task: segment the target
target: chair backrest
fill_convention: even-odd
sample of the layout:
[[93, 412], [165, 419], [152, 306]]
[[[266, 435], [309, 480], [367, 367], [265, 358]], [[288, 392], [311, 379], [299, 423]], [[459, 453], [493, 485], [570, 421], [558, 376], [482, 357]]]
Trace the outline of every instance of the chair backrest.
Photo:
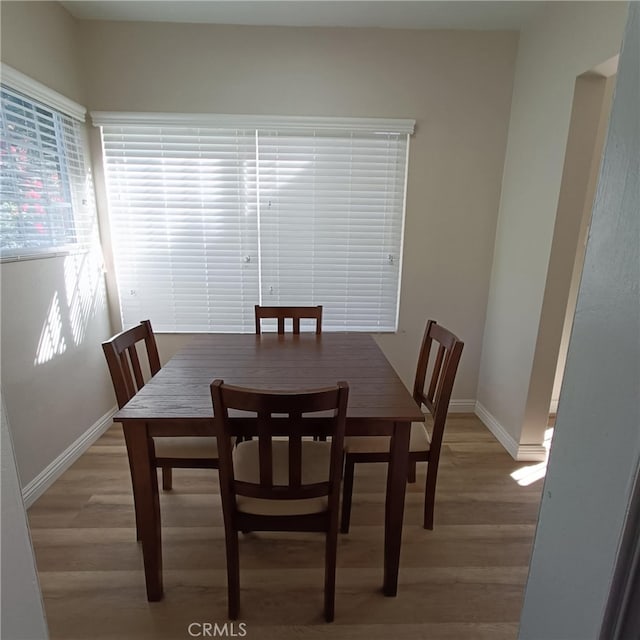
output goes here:
[[[457, 336], [433, 320], [428, 320], [419, 355], [413, 393], [414, 400], [421, 406], [425, 405], [433, 417], [433, 431], [431, 437], [431, 454], [438, 456], [446, 421], [452, 389], [464, 344]], [[437, 349], [434, 361], [430, 362], [432, 347], [436, 345]], [[425, 390], [428, 369], [431, 369], [429, 384]]]
[[321, 334], [322, 328], [322, 315], [323, 309], [322, 305], [314, 306], [299, 306], [295, 307], [279, 306], [265, 306], [255, 305], [255, 320], [256, 334], [261, 334], [261, 319], [277, 319], [278, 329], [278, 334], [285, 334], [285, 319], [292, 318], [293, 334], [300, 334], [300, 319], [316, 319], [316, 334]]
[[145, 384], [144, 376], [137, 347], [138, 343], [144, 342], [150, 373], [152, 377], [160, 370], [161, 366], [154, 334], [149, 320], [144, 320], [138, 325], [127, 330], [121, 332], [102, 344], [103, 349], [111, 376], [119, 408], [123, 407]]
[[[303, 391], [265, 391], [225, 385], [220, 379], [211, 383], [215, 430], [218, 441], [219, 467], [223, 505], [235, 507], [235, 495], [272, 500], [285, 499], [292, 500], [329, 496], [329, 510], [338, 509], [342, 469], [344, 432], [349, 389], [346, 382], [339, 382], [333, 387]], [[331, 450], [327, 482], [304, 483], [302, 447], [304, 436], [331, 436]], [[232, 454], [232, 437], [258, 437], [259, 483], [235, 480]], [[283, 436], [288, 440], [288, 483], [274, 483], [273, 470], [273, 438]], [[229, 410], [240, 410], [243, 414], [229, 416]], [[306, 442], [305, 444], [330, 446], [326, 443]]]

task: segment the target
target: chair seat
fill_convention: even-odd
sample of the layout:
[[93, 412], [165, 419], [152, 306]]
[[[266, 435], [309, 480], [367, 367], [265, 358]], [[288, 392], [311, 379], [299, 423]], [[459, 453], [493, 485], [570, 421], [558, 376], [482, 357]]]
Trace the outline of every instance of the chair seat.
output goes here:
[[[302, 515], [322, 512], [328, 510], [328, 496], [323, 496], [309, 499], [293, 500], [262, 499], [238, 495], [236, 499], [238, 511], [266, 516]], [[304, 440], [302, 444], [302, 484], [309, 484], [329, 481], [329, 476], [331, 445], [329, 442]], [[238, 444], [233, 451], [234, 473], [236, 480], [259, 484], [259, 441], [255, 439]], [[272, 440], [272, 456], [273, 482], [275, 486], [288, 484], [288, 461], [289, 445], [287, 440]]]
[[[391, 436], [352, 436], [344, 438], [344, 449], [346, 453], [388, 453], [390, 449]], [[409, 452], [425, 452], [430, 450], [430, 437], [423, 423], [415, 422], [411, 424]]]
[[197, 459], [218, 459], [218, 451], [216, 438], [208, 436], [202, 437], [153, 437], [156, 458], [174, 458]]

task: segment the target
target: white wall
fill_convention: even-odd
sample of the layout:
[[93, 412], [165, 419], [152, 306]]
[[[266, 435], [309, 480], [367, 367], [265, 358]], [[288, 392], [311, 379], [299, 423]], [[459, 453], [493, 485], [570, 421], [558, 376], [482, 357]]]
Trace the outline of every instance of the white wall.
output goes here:
[[1, 512], [1, 566], [2, 570], [1, 589], [1, 605], [0, 636], [12, 640], [46, 640], [48, 634], [44, 611], [22, 497], [18, 478], [10, 432], [3, 403], [0, 418], [1, 442], [1, 481], [2, 489]]
[[637, 120], [640, 112], [640, 5], [632, 2], [619, 71], [604, 159], [596, 198], [555, 431], [526, 591], [520, 633], [521, 640], [596, 640], [600, 632], [632, 488], [640, 463], [640, 404], [637, 397], [640, 386], [640, 131]]
[[[540, 454], [551, 394], [537, 411], [531, 411], [529, 394], [559, 194], [576, 77], [615, 55], [619, 49], [626, 12], [626, 3], [577, 2], [573, 3], [549, 3], [543, 13], [522, 32], [519, 45], [497, 232], [496, 237], [477, 395], [485, 419], [513, 450], [523, 456]], [[555, 360], [549, 371], [537, 372], [552, 381], [555, 373]]]
[[[547, 339], [551, 344], [560, 342], [551, 398], [551, 412], [556, 413], [557, 409], [581, 277], [592, 210], [604, 147], [615, 83], [616, 60], [610, 77], [587, 73], [577, 79], [559, 203], [544, 300], [542, 317], [545, 317], [544, 306], [551, 303], [556, 305], [558, 313], [555, 335], [550, 337], [540, 332], [538, 340]], [[562, 299], [550, 301], [551, 291], [558, 280], [562, 280]], [[567, 302], [561, 329], [559, 325], [564, 298]], [[550, 379], [538, 381], [550, 385]], [[555, 353], [552, 349], [548, 356], [553, 357]], [[559, 261], [563, 264], [553, 264]]]
[[[111, 332], [98, 256], [95, 252], [81, 257], [62, 257], [1, 264], [1, 324], [2, 392], [11, 427], [19, 474], [23, 487], [33, 481], [71, 445], [116, 404], [100, 344]], [[25, 3], [1, 2], [1, 61], [82, 104], [86, 101], [78, 65], [80, 54], [77, 44], [77, 23], [57, 2]]]
[[[266, 28], [150, 23], [82, 22], [80, 31], [88, 104], [94, 110], [159, 111], [391, 117], [416, 118], [417, 126], [411, 141], [404, 262], [399, 334], [380, 336], [379, 342], [407, 385], [412, 383], [420, 340], [427, 318], [432, 316], [459, 334], [466, 343], [453, 400], [470, 400], [462, 407], [472, 411], [475, 396], [512, 88], [517, 36], [514, 32], [476, 32], [362, 29]], [[181, 338], [169, 336], [158, 341], [164, 359], [169, 356]]]

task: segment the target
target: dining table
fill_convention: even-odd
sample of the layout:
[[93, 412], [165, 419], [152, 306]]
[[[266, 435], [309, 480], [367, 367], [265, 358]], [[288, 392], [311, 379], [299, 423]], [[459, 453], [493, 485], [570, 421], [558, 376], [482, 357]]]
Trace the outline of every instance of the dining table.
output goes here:
[[147, 600], [159, 601], [163, 595], [160, 499], [152, 438], [166, 436], [215, 436], [210, 386], [213, 380], [221, 378], [225, 383], [257, 389], [304, 390], [335, 385], [337, 381], [346, 381], [350, 387], [346, 421], [346, 436], [391, 436], [385, 500], [383, 593], [389, 597], [397, 594], [411, 422], [424, 421], [423, 413], [380, 348], [372, 335], [358, 332], [326, 332], [319, 335], [309, 333], [291, 334], [263, 333], [259, 335], [218, 333], [196, 335], [164, 365], [113, 418], [123, 425], [132, 479], [134, 501], [143, 555]]

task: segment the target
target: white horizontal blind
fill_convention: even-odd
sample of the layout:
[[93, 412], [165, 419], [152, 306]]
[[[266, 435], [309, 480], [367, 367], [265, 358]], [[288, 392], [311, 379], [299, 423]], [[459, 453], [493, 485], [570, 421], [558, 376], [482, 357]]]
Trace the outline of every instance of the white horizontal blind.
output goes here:
[[93, 114], [101, 123], [117, 275], [123, 322], [126, 327], [148, 316], [159, 331], [254, 331], [253, 305], [324, 305], [323, 330], [387, 331], [396, 329], [400, 274], [408, 134], [403, 120], [403, 131], [393, 132], [372, 130], [377, 121], [366, 121], [366, 130], [356, 127], [331, 131], [325, 118], [318, 128], [291, 123], [272, 129], [213, 126], [186, 126], [181, 119], [164, 125], [155, 117], [146, 125], [139, 113], [127, 123], [128, 114]]
[[307, 132], [297, 134], [259, 131], [258, 140], [262, 290], [262, 303], [268, 305], [322, 304], [324, 308], [323, 330], [362, 330], [395, 331], [399, 290], [407, 144], [407, 134], [394, 134]]
[[148, 316], [158, 331], [196, 332], [201, 331], [248, 331], [254, 328], [253, 306], [258, 298], [255, 141], [254, 131], [135, 126], [131, 127], [103, 127], [103, 138], [116, 269], [123, 321], [126, 327]]
[[3, 258], [20, 258], [86, 248], [95, 229], [95, 211], [92, 186], [84, 157], [84, 136], [83, 125], [75, 119], [4, 85], [0, 92], [0, 232], [1, 254]]

